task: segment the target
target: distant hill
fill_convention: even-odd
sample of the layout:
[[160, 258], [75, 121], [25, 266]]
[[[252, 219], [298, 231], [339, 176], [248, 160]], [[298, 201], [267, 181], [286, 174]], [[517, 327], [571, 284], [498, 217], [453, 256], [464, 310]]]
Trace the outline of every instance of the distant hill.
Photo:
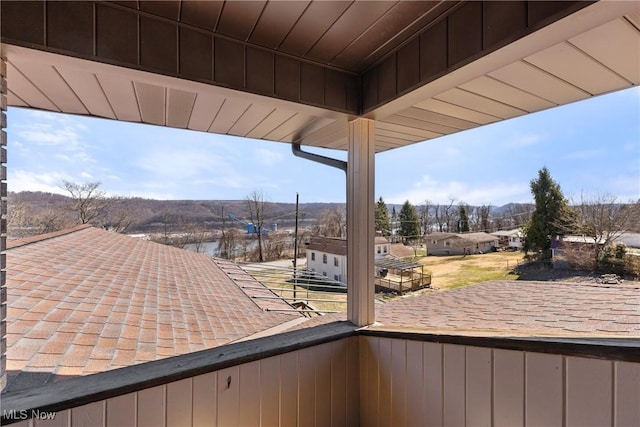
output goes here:
[[[233, 227], [243, 228], [250, 219], [247, 200], [158, 200], [138, 198], [108, 199], [106, 217], [101, 218], [100, 225], [107, 225], [120, 215], [129, 215], [132, 223], [127, 230], [128, 233], [160, 233], [164, 231], [179, 232], [192, 225], [196, 225], [210, 231]], [[22, 236], [39, 227], [37, 223], [52, 222], [52, 227], [66, 227], [76, 225], [75, 215], [68, 209], [71, 199], [63, 195], [40, 192], [10, 192], [8, 196], [9, 226], [9, 237], [19, 235], [18, 228], [22, 228]], [[497, 229], [508, 228], [514, 224], [518, 225], [533, 209], [533, 205], [527, 204], [510, 203], [503, 206], [490, 206], [490, 215], [492, 226]], [[267, 203], [265, 209], [266, 225], [277, 224], [279, 228], [293, 228], [295, 223], [295, 203]], [[312, 227], [327, 209], [337, 209], [346, 214], [346, 207], [345, 203], [324, 203], [313, 202], [299, 204], [299, 226], [303, 228]], [[388, 204], [389, 212], [395, 207], [397, 213], [401, 211], [402, 205]], [[478, 207], [470, 206], [469, 216]], [[456, 212], [459, 206], [455, 205], [451, 209]], [[23, 216], [16, 221], [15, 216]], [[421, 207], [416, 206], [419, 212]]]
[[[222, 228], [224, 222], [225, 227], [244, 227], [243, 221], [250, 221], [247, 200], [157, 200], [138, 198], [118, 198], [110, 200], [107, 206], [108, 210], [128, 213], [132, 219], [132, 225], [127, 229], [127, 233], [145, 233], [160, 232], [166, 227], [176, 232], [188, 224], [204, 225], [207, 229], [218, 230]], [[33, 227], [34, 220], [51, 217], [55, 214], [61, 223], [70, 226], [75, 224], [75, 217], [68, 207], [72, 198], [63, 195], [40, 192], [9, 192], [8, 197], [8, 206], [9, 216], [18, 211], [23, 211], [22, 215], [27, 217], [19, 221]], [[266, 224], [276, 223], [281, 228], [293, 227], [295, 223], [295, 203], [271, 203], [267, 202], [265, 206]], [[347, 208], [344, 203], [302, 203], [299, 207], [299, 227], [305, 227], [313, 225], [322, 212], [330, 208], [336, 208], [343, 211]], [[108, 218], [102, 222], [109, 222]]]

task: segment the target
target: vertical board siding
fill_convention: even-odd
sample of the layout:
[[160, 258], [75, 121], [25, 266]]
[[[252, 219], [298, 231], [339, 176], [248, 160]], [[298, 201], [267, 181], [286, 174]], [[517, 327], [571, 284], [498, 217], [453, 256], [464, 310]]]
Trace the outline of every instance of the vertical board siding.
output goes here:
[[203, 427], [216, 427], [217, 397], [217, 373], [213, 372], [193, 377], [193, 413], [192, 417], [194, 426]]
[[298, 361], [298, 352], [291, 352], [279, 356], [280, 362], [280, 371], [281, 375], [280, 380], [280, 425], [284, 427], [296, 426], [298, 418], [298, 378], [299, 374]]
[[71, 410], [64, 410], [56, 413], [54, 420], [26, 420], [17, 424], [11, 426], [18, 427], [70, 427]]
[[465, 425], [465, 348], [466, 347], [458, 345], [444, 344], [443, 355], [443, 389], [442, 393], [444, 398], [443, 405], [443, 425], [456, 427]]
[[216, 395], [217, 399], [217, 426], [238, 425], [239, 405], [239, 367], [236, 366], [218, 371], [217, 376], [217, 391]]
[[58, 412], [54, 420], [26, 420], [13, 425], [17, 427], [144, 426], [162, 427], [177, 426], [365, 426], [523, 426], [640, 426], [640, 363], [621, 362], [560, 355], [366, 336], [359, 336], [336, 341], [255, 361]]
[[327, 343], [315, 347], [315, 412], [315, 425], [319, 427], [322, 426], [329, 426], [331, 423], [331, 360], [332, 355], [331, 343]]
[[137, 427], [157, 427], [165, 425], [165, 386], [159, 386], [143, 390], [137, 393]]
[[425, 420], [423, 406], [426, 402], [424, 398], [424, 389], [423, 384], [424, 380], [423, 347], [423, 343], [415, 341], [407, 341], [406, 344], [406, 402], [406, 416], [407, 422], [416, 425], [425, 425]]
[[315, 402], [316, 398], [315, 391], [315, 361], [316, 347], [300, 350], [298, 354], [298, 414], [297, 425], [304, 426], [315, 426]]
[[378, 354], [377, 354], [379, 362], [378, 370], [379, 392], [379, 408], [378, 427], [392, 426], [391, 413], [391, 400], [392, 396], [391, 391], [391, 374], [392, 348], [391, 344], [393, 340], [389, 339], [380, 339], [378, 346]]
[[260, 419], [260, 425], [265, 426], [275, 426], [279, 424], [280, 398], [280, 378], [281, 374], [280, 367], [280, 357], [276, 356], [261, 360], [260, 363]]
[[444, 349], [442, 344], [426, 342], [422, 344], [423, 346], [423, 370], [424, 392], [424, 414], [426, 426], [439, 426], [443, 425], [443, 414], [444, 402], [442, 390], [443, 388], [443, 359]]
[[542, 425], [550, 427], [563, 425], [563, 391], [564, 387], [563, 378], [563, 356], [551, 354], [527, 353], [525, 371], [525, 425], [532, 426]]
[[246, 364], [240, 365], [239, 370], [239, 425], [242, 426], [260, 426], [260, 397], [261, 389], [260, 366], [260, 361], [255, 361]]
[[105, 411], [106, 401], [99, 401], [71, 409], [71, 425], [75, 427], [101, 427], [105, 425]]
[[136, 426], [136, 393], [130, 393], [128, 394], [109, 399], [106, 402], [106, 426], [109, 427]]
[[615, 362], [615, 369], [614, 378], [615, 384], [614, 393], [614, 426], [618, 427], [627, 426], [640, 426], [640, 364], [636, 363], [622, 362]]
[[347, 395], [346, 410], [346, 426], [355, 426], [360, 424], [360, 387], [361, 379], [359, 362], [360, 352], [360, 338], [356, 337], [351, 337], [347, 339], [347, 380], [346, 391]]
[[331, 362], [331, 408], [330, 412], [331, 418], [331, 426], [347, 426], [346, 419], [347, 389], [347, 371], [348, 367], [347, 360], [347, 340], [341, 340], [331, 343], [331, 349], [332, 353]]
[[407, 425], [407, 371], [409, 367], [407, 363], [407, 340], [395, 339], [391, 341], [391, 394], [392, 398], [391, 405], [391, 416], [392, 418], [391, 425]]
[[476, 426], [492, 426], [492, 349], [488, 348], [470, 347], [466, 347], [466, 387], [465, 391], [466, 401], [466, 424]]
[[186, 379], [167, 384], [167, 398], [166, 396], [167, 406], [166, 411], [167, 427], [192, 426], [193, 404], [193, 399], [192, 395], [193, 387], [193, 378]]
[[524, 352], [507, 350], [495, 349], [493, 352], [493, 361], [494, 365], [493, 378], [494, 425], [497, 427], [513, 427], [524, 426], [524, 392], [525, 388], [524, 379]]
[[566, 426], [571, 427], [603, 426], [612, 424], [613, 380], [613, 362], [605, 360], [590, 359], [574, 357], [566, 357]]

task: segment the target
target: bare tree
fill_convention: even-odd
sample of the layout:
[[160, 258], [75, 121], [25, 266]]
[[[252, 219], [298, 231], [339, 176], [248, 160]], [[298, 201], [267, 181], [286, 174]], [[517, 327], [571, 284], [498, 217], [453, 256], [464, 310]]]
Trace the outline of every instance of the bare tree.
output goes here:
[[580, 205], [576, 207], [577, 215], [577, 225], [578, 231], [594, 240], [593, 251], [594, 260], [597, 266], [601, 260], [601, 254], [604, 249], [612, 246], [613, 242], [624, 233], [632, 226], [634, 217], [637, 207], [632, 203], [618, 203], [616, 196], [606, 195], [600, 195], [587, 199], [582, 195]]
[[126, 207], [126, 199], [121, 197], [112, 197], [105, 200], [106, 203], [104, 209], [104, 226], [108, 229], [120, 233], [125, 233], [129, 227], [134, 223], [134, 216], [130, 209]]
[[320, 214], [315, 225], [312, 227], [312, 234], [315, 235], [329, 237], [336, 237], [341, 238], [346, 235], [346, 222], [342, 211], [334, 207], [325, 210]]
[[420, 205], [420, 217], [422, 233], [425, 234], [430, 233], [433, 221], [432, 212], [432, 202], [427, 199], [421, 207]]
[[218, 249], [220, 257], [230, 259], [234, 259], [236, 255], [238, 245], [240, 244], [243, 239], [242, 238], [239, 230], [235, 228], [230, 229], [226, 230], [220, 239]]
[[77, 223], [84, 224], [90, 223], [102, 215], [107, 202], [105, 192], [100, 189], [101, 182], [92, 182], [80, 184], [64, 180], [62, 188], [70, 194], [72, 200], [69, 209], [77, 214]]
[[250, 219], [253, 224], [253, 230], [255, 235], [257, 235], [258, 243], [258, 262], [264, 262], [263, 245], [263, 233], [265, 230], [264, 226], [265, 220], [265, 207], [266, 203], [262, 192], [254, 191], [248, 195], [246, 199]]

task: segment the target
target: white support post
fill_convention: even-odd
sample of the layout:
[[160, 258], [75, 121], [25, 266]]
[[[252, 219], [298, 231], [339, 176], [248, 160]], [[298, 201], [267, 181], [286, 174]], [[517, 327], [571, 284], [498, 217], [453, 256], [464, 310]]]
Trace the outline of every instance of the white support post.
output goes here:
[[347, 248], [348, 320], [358, 326], [373, 324], [375, 320], [374, 303], [375, 294], [374, 275], [374, 240], [375, 232], [374, 218], [375, 202], [374, 197], [375, 135], [375, 121], [368, 119], [359, 118], [349, 123], [348, 161], [347, 172]]

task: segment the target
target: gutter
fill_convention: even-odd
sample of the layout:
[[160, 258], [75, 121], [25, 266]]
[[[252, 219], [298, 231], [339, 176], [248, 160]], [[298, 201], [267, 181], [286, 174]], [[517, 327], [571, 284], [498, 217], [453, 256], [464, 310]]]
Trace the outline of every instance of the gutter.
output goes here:
[[301, 150], [301, 145], [298, 143], [292, 143], [292, 152], [294, 156], [309, 160], [329, 166], [340, 169], [346, 173], [347, 171], [347, 162], [313, 153], [306, 152]]

